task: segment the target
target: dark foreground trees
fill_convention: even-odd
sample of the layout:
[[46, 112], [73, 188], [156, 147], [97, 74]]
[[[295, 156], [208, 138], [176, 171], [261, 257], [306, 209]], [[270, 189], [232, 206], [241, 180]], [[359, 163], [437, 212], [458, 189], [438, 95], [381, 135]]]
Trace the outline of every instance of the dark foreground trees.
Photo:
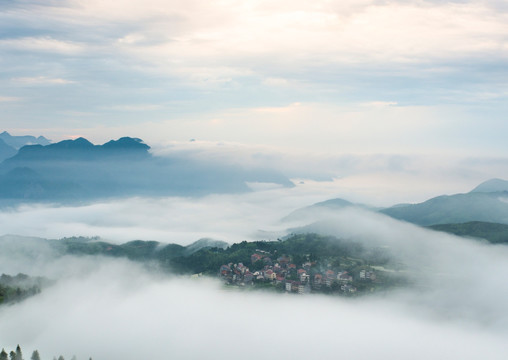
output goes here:
[[[18, 345], [15, 351], [11, 351], [8, 354], [4, 348], [0, 353], [0, 360], [25, 360], [22, 354], [21, 347]], [[38, 350], [34, 350], [30, 358], [30, 360], [41, 360], [40, 354], [39, 354]], [[65, 360], [62, 354], [58, 358], [58, 360]], [[71, 360], [77, 360], [76, 356], [73, 356]], [[57, 360], [57, 358], [53, 356], [53, 360]], [[91, 356], [89, 360], [92, 360]]]

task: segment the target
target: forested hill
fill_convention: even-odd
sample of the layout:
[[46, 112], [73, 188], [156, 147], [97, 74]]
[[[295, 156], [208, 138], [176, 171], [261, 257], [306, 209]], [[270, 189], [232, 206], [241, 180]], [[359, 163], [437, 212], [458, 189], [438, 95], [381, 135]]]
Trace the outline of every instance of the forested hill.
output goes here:
[[210, 239], [201, 239], [189, 245], [185, 246], [177, 244], [166, 244], [155, 241], [134, 240], [123, 244], [115, 244], [103, 241], [98, 238], [73, 237], [59, 240], [47, 240], [47, 244], [59, 255], [74, 255], [78, 256], [97, 255], [116, 257], [124, 257], [136, 261], [156, 261], [162, 264], [168, 264], [170, 259], [189, 256], [196, 252], [209, 248], [224, 248], [229, 245], [222, 241]]
[[496, 223], [476, 221], [453, 224], [442, 224], [430, 226], [428, 227], [434, 230], [445, 232], [465, 237], [469, 237], [483, 239], [495, 244], [508, 244], [508, 225]]
[[[338, 267], [342, 259], [343, 265], [349, 266], [353, 263], [347, 259], [357, 259], [359, 264], [373, 264], [384, 265], [391, 259], [386, 249], [378, 248], [367, 248], [359, 243], [348, 240], [344, 240], [329, 236], [323, 236], [315, 234], [299, 234], [282, 241], [261, 241], [236, 243], [225, 249], [213, 248], [203, 249], [189, 256], [174, 258], [171, 262], [172, 266], [182, 272], [195, 273], [203, 273], [211, 275], [215, 275], [222, 264], [235, 263], [251, 264], [251, 257], [256, 251], [269, 254], [275, 263], [280, 256], [287, 255], [292, 262], [299, 265], [305, 261], [317, 262], [322, 261], [325, 267], [330, 262], [335, 262]], [[259, 263], [253, 269], [263, 265]]]
[[97, 238], [75, 237], [58, 240], [51, 240], [27, 238], [7, 236], [0, 237], [0, 246], [3, 242], [9, 242], [11, 252], [25, 253], [24, 242], [29, 249], [38, 248], [37, 253], [33, 253], [29, 256], [40, 257], [43, 253], [49, 259], [66, 255], [83, 256], [100, 256], [126, 258], [134, 261], [145, 262], [156, 262], [171, 272], [191, 274], [195, 273], [216, 274], [220, 266], [231, 262], [249, 264], [252, 256], [258, 249], [271, 254], [275, 262], [277, 257], [284, 255], [290, 256], [292, 261], [299, 264], [307, 260], [314, 261], [321, 260], [325, 262], [335, 259], [340, 262], [340, 258], [352, 258], [357, 259], [359, 263], [383, 265], [390, 261], [390, 256], [386, 248], [367, 247], [355, 241], [314, 234], [298, 234], [281, 241], [271, 241], [241, 242], [228, 246], [226, 242], [210, 239], [202, 239], [187, 246], [175, 244], [165, 244], [154, 241], [135, 240], [122, 244], [113, 244]]
[[32, 277], [21, 273], [14, 276], [3, 274], [0, 275], [0, 304], [20, 301], [37, 294], [41, 292], [42, 288], [51, 284], [51, 281], [42, 277]]

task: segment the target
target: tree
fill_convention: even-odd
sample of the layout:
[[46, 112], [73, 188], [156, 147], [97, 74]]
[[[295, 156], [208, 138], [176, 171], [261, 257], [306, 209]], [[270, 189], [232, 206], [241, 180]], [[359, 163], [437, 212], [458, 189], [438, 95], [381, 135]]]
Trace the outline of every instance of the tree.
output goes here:
[[40, 356], [38, 351], [36, 350], [32, 353], [31, 360], [40, 360]]
[[58, 359], [59, 360], [65, 360], [63, 356], [61, 354]]
[[2, 349], [2, 351], [0, 353], [0, 360], [8, 360], [8, 355], [6, 351], [4, 350], [6, 349]]
[[12, 350], [9, 354], [10, 360], [16, 360], [16, 353], [13, 351]]
[[16, 360], [23, 360], [22, 352], [19, 344], [18, 343], [16, 350]]

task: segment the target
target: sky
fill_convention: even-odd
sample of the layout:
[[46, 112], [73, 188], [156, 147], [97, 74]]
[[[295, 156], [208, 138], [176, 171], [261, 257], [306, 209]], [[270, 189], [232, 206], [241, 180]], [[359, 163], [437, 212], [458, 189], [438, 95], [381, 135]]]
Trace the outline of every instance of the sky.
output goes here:
[[16, 135], [43, 135], [55, 141], [82, 136], [99, 143], [126, 135], [139, 137], [153, 145], [197, 139], [202, 141], [261, 146], [286, 153], [311, 153], [323, 156], [346, 154], [411, 154], [496, 157], [508, 150], [504, 135], [508, 129], [505, 115], [508, 105], [508, 7], [504, 1], [491, 0], [475, 1], [416, 0], [394, 1], [369, 0], [275, 1], [129, 0], [113, 1], [91, 0], [7, 0], [0, 3], [0, 108], [2, 128]]

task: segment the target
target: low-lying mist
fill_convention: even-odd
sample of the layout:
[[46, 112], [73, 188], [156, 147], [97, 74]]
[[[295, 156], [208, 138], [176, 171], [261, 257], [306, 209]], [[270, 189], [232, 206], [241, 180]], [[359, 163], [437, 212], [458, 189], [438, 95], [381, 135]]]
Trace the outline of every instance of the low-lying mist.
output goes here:
[[[176, 278], [165, 278], [148, 273], [140, 266], [124, 261], [100, 259], [80, 259], [73, 265], [82, 270], [63, 278], [53, 287], [47, 289], [39, 296], [0, 310], [0, 337], [6, 346], [12, 347], [21, 342], [24, 349], [38, 349], [44, 360], [61, 353], [68, 358], [74, 354], [80, 359], [91, 357], [95, 359], [137, 359], [147, 357], [154, 359], [242, 358], [257, 359], [263, 351], [268, 358], [289, 357], [298, 359], [346, 356], [357, 359], [428, 358], [504, 359], [506, 347], [506, 329], [460, 319], [449, 319], [426, 314], [424, 310], [435, 306], [427, 296], [420, 303], [401, 306], [401, 299], [394, 295], [382, 299], [372, 298], [346, 300], [321, 296], [289, 296], [249, 292], [226, 291], [214, 280], [191, 280]], [[64, 263], [54, 264], [64, 272], [68, 269]]]
[[[213, 238], [232, 243], [244, 240], [266, 239], [268, 236], [275, 240], [281, 230], [285, 230], [286, 224], [280, 224], [279, 220], [293, 210], [325, 199], [327, 190], [318, 187], [276, 188], [244, 194], [228, 195], [214, 195], [198, 198], [172, 197], [158, 198], [132, 198], [94, 203], [82, 206], [66, 206], [26, 205], [0, 212], [0, 228], [2, 233], [49, 238], [58, 238], [76, 236], [99, 236], [109, 241], [124, 242], [135, 239], [152, 240], [168, 243], [189, 244], [201, 238]], [[276, 233], [270, 235], [271, 230]]]
[[505, 339], [508, 334], [508, 291], [503, 280], [508, 274], [508, 248], [427, 230], [361, 209], [346, 209], [319, 214], [317, 223], [305, 218], [289, 224], [278, 221], [292, 210], [321, 199], [319, 193], [309, 194], [299, 199], [288, 196], [286, 202], [274, 198], [284, 190], [276, 189], [259, 194], [209, 197], [202, 199], [136, 199], [71, 208], [26, 207], [0, 216], [2, 231], [45, 237], [96, 235], [120, 242], [139, 238], [186, 244], [205, 236], [235, 242], [283, 232], [286, 227], [308, 226], [300, 230], [327, 234], [387, 249], [395, 261], [405, 264], [400, 274], [412, 280], [407, 288], [353, 298], [345, 298], [321, 295], [283, 295], [245, 289], [228, 290], [216, 279], [173, 276], [124, 259], [84, 256], [55, 256], [47, 249], [39, 248], [37, 238], [20, 248], [15, 238], [0, 243], [0, 273], [22, 272], [35, 276], [44, 276], [58, 281], [38, 295], [16, 304], [0, 306], [0, 337], [3, 347], [11, 349], [20, 343], [26, 355], [37, 348], [44, 360], [63, 354], [67, 359], [75, 354], [78, 359], [136, 359], [148, 357], [155, 359], [241, 358], [246, 359], [291, 357], [295, 359], [348, 357], [355, 359], [479, 359], [505, 359], [507, 347]]

